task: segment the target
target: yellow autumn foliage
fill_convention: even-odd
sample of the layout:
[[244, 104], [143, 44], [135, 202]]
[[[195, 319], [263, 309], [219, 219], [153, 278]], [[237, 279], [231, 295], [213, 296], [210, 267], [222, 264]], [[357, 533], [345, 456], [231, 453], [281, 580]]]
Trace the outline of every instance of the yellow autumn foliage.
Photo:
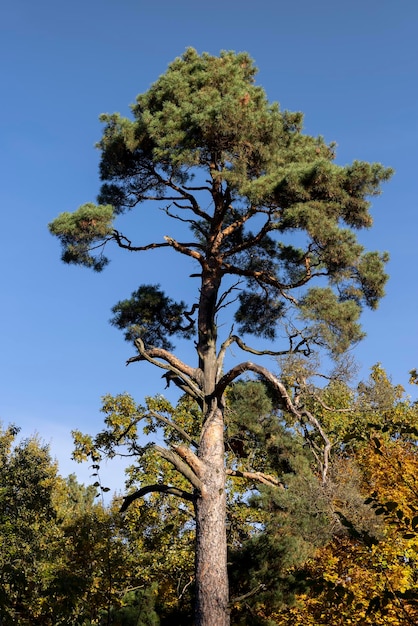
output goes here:
[[357, 450], [356, 457], [346, 464], [354, 464], [361, 469], [363, 480], [362, 488], [365, 496], [373, 494], [369, 501], [382, 522], [382, 535], [379, 541], [373, 542], [349, 534], [335, 537], [332, 542], [317, 552], [316, 556], [307, 563], [305, 569], [306, 580], [311, 582], [310, 591], [297, 597], [296, 605], [278, 612], [272, 617], [279, 626], [334, 625], [383, 626], [391, 624], [395, 626], [405, 626], [418, 623], [418, 605], [417, 601], [418, 573], [417, 563], [418, 557], [418, 459], [416, 447], [413, 443], [376, 435], [371, 438], [370, 444]]

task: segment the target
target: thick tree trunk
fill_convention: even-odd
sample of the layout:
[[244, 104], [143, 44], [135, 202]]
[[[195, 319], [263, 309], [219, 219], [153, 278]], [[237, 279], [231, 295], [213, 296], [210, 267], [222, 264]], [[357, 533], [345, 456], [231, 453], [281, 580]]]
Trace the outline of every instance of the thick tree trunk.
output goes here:
[[218, 292], [221, 281], [219, 258], [215, 255], [208, 258], [202, 273], [198, 322], [198, 344], [199, 366], [203, 374], [203, 383], [204, 401], [202, 407], [204, 417], [199, 444], [198, 455], [201, 465], [200, 479], [203, 484], [196, 503], [196, 549], [195, 566], [196, 588], [196, 626], [230, 626], [227, 561], [225, 459], [224, 448], [224, 418], [220, 398], [216, 397], [216, 386], [218, 374], [217, 350], [216, 346], [217, 336], [216, 317]]
[[199, 456], [204, 466], [202, 481], [204, 486], [196, 504], [196, 626], [228, 626], [230, 622], [228, 604], [229, 598], [227, 564], [226, 507], [223, 425], [223, 417], [222, 412], [218, 407], [208, 418], [204, 426], [204, 430], [199, 451]]

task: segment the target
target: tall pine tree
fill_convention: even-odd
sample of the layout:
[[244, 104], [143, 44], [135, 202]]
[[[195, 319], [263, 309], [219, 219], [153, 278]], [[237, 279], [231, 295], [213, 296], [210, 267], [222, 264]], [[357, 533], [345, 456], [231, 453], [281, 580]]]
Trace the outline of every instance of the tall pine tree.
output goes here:
[[[166, 377], [198, 402], [201, 412], [198, 438], [167, 448], [156, 448], [191, 484], [188, 493], [171, 485], [158, 485], [158, 489], [193, 500], [196, 520], [196, 625], [201, 626], [229, 624], [226, 531], [224, 392], [233, 381], [248, 372], [264, 377], [272, 386], [286, 412], [322, 431], [316, 417], [291, 397], [284, 384], [263, 365], [246, 359], [225, 372], [224, 357], [233, 343], [251, 357], [302, 352], [307, 355], [318, 346], [338, 355], [363, 337], [358, 318], [364, 305], [375, 309], [384, 292], [386, 255], [363, 250], [354, 232], [371, 226], [370, 197], [378, 195], [381, 183], [389, 178], [392, 171], [380, 165], [356, 161], [344, 167], [334, 163], [334, 145], [302, 133], [302, 113], [282, 112], [277, 104], [270, 104], [263, 89], [255, 84], [256, 67], [247, 53], [222, 52], [218, 58], [189, 49], [135, 102], [132, 119], [115, 114], [102, 116], [104, 131], [100, 144], [102, 186], [97, 204], [85, 204], [73, 213], [62, 213], [49, 228], [63, 243], [63, 261], [102, 270], [108, 261], [104, 252], [112, 241], [120, 248], [137, 253], [166, 248], [189, 259], [197, 282], [195, 302], [175, 302], [156, 285], [141, 285], [128, 300], [115, 305], [113, 323], [134, 340], [138, 353], [131, 361], [146, 361], [166, 371]], [[144, 211], [163, 208], [174, 229], [155, 241], [144, 241], [141, 231], [126, 234], [114, 226], [114, 218], [142, 206]], [[190, 366], [174, 354], [170, 339], [175, 336], [195, 339], [196, 362]], [[232, 308], [238, 330], [218, 339], [218, 315], [228, 304]], [[272, 340], [271, 350], [256, 349], [243, 340], [244, 333]], [[329, 446], [324, 432], [322, 471], [326, 473]]]

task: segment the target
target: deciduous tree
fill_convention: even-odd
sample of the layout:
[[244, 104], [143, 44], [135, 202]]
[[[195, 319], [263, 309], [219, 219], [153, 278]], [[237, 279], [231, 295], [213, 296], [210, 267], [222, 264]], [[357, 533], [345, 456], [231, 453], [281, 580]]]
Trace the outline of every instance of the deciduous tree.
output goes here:
[[118, 531], [119, 514], [96, 503], [96, 488], [80, 485], [72, 475], [66, 481], [59, 475], [57, 465], [50, 456], [49, 449], [37, 436], [17, 441], [18, 428], [11, 426], [0, 431], [0, 621], [3, 626], [23, 625], [63, 626], [87, 624], [86, 619], [98, 624], [98, 616], [104, 613], [109, 614], [110, 608], [119, 604], [129, 579], [129, 553], [125, 540]]
[[55, 511], [53, 501], [53, 492], [60, 480], [57, 474], [57, 465], [51, 459], [48, 447], [35, 437], [19, 442], [15, 440], [20, 429], [10, 426], [0, 432], [0, 496], [1, 500], [0, 527], [0, 621], [7, 626], [17, 623], [22, 624], [50, 623], [47, 619], [42, 623], [43, 616], [48, 615], [47, 587], [51, 571], [58, 532], [55, 522]]

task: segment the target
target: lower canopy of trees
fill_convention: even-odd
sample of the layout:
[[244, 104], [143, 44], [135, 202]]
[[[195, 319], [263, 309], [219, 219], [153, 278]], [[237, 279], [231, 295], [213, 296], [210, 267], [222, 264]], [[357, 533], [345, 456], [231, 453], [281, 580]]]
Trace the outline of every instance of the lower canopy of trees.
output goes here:
[[[418, 408], [397, 387], [392, 385], [381, 368], [375, 367], [370, 378], [355, 394], [342, 384], [330, 383], [317, 397], [333, 448], [327, 483], [323, 484], [313, 455], [291, 420], [275, 408], [269, 389], [259, 381], [237, 382], [228, 393], [226, 455], [236, 471], [227, 481], [228, 509], [228, 558], [231, 593], [230, 614], [232, 624], [295, 626], [305, 624], [409, 625], [418, 620], [417, 567], [418, 534], [417, 479]], [[18, 442], [18, 429], [10, 427], [0, 431], [0, 491], [2, 502], [0, 519], [1, 565], [0, 616], [3, 624], [85, 625], [193, 625], [195, 528], [193, 504], [154, 490], [143, 498], [134, 498], [122, 517], [119, 512], [123, 500], [115, 496], [107, 506], [96, 495], [100, 487], [100, 475], [92, 478], [99, 487], [84, 487], [73, 477], [61, 478], [47, 448], [37, 437]], [[151, 446], [127, 472], [128, 489], [134, 490], [139, 477], [157, 485], [160, 473], [177, 476], [173, 465], [165, 460], [166, 468]], [[157, 407], [194, 435], [193, 402], [185, 397], [174, 407], [160, 397], [148, 399], [151, 412]], [[144, 418], [145, 430], [152, 436], [155, 430], [172, 446], [182, 437], [169, 421], [163, 425], [150, 415]], [[125, 414], [131, 401], [127, 396], [105, 399], [104, 406], [109, 423], [116, 420], [115, 409], [124, 406]], [[87, 452], [87, 438], [77, 438], [79, 456]], [[324, 409], [333, 398], [334, 412]], [[242, 442], [237, 451], [228, 441]], [[97, 461], [91, 472], [101, 474]]]

